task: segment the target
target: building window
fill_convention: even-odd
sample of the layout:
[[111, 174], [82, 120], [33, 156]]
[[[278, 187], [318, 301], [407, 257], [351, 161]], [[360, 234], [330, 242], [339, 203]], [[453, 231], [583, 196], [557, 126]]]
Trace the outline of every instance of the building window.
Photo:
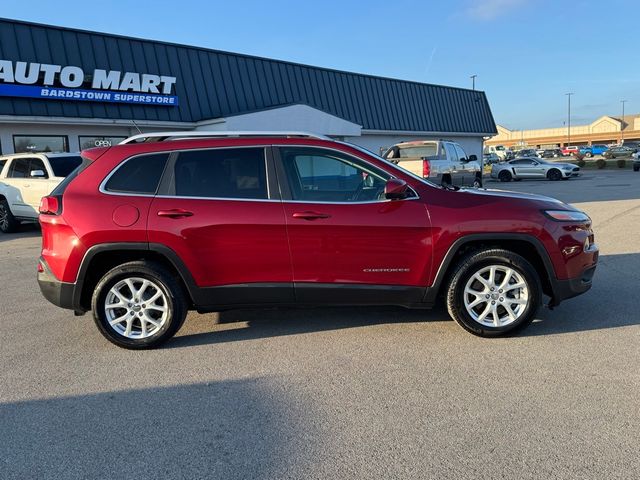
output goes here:
[[108, 147], [116, 145], [127, 138], [123, 136], [79, 136], [80, 150], [98, 147]]
[[48, 152], [54, 153], [68, 152], [68, 140], [67, 136], [55, 136], [33, 135], [13, 135], [14, 149], [16, 153]]

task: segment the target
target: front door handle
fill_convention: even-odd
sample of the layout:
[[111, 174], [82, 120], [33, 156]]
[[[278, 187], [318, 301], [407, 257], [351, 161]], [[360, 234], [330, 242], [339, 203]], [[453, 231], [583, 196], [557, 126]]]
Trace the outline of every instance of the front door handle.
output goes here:
[[330, 218], [331, 216], [332, 215], [311, 211], [305, 211], [303, 212], [297, 212], [292, 214], [293, 218], [300, 219], [310, 220], [323, 219]]
[[160, 217], [178, 218], [185, 217], [190, 217], [194, 215], [193, 212], [181, 209], [172, 209], [168, 210], [161, 210], [156, 214]]

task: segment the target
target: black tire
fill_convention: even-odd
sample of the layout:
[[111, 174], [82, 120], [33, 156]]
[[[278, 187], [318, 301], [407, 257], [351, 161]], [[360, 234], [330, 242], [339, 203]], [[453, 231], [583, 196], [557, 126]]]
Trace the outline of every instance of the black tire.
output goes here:
[[474, 180], [473, 187], [478, 188], [482, 188], [483, 184], [482, 179], [482, 175], [480, 174], [476, 174], [476, 176]]
[[[475, 335], [483, 337], [497, 337], [509, 333], [513, 333], [529, 325], [534, 319], [542, 300], [542, 290], [540, 280], [534, 267], [523, 257], [510, 251], [502, 249], [487, 249], [470, 253], [461, 259], [455, 268], [448, 284], [446, 295], [447, 308], [450, 315], [462, 328]], [[514, 322], [500, 326], [490, 326], [480, 323], [473, 318], [464, 305], [466, 283], [478, 272], [487, 267], [494, 266], [508, 267], [516, 272], [524, 281], [529, 294], [526, 304]], [[504, 314], [504, 307], [498, 306], [497, 310], [501, 308]]]
[[448, 174], [446, 174], [442, 176], [441, 185], [449, 185], [449, 186], [453, 185], [453, 183], [450, 175]]
[[510, 182], [512, 179], [512, 175], [509, 171], [505, 170], [504, 170], [499, 173], [498, 178], [501, 182]]
[[547, 178], [552, 181], [557, 181], [561, 179], [562, 179], [562, 175], [561, 171], [555, 168], [552, 168], [547, 174]]
[[589, 152], [588, 152], [584, 155], [588, 158], [592, 158], [593, 156], [593, 154]]
[[640, 171], [640, 166], [634, 166], [633, 169], [634, 172], [636, 172]]
[[11, 233], [16, 231], [20, 223], [18, 220], [16, 220], [10, 209], [9, 205], [6, 199], [2, 198], [0, 201], [0, 230], [4, 233]]
[[[182, 287], [172, 274], [159, 264], [147, 261], [134, 261], [117, 266], [105, 274], [95, 287], [92, 299], [92, 307], [94, 320], [99, 330], [106, 339], [118, 346], [129, 349], [149, 349], [160, 345], [174, 336], [183, 324], [187, 314], [188, 307]], [[161, 324], [157, 331], [144, 338], [130, 338], [119, 332], [109, 324], [105, 304], [110, 290], [120, 282], [127, 279], [139, 279], [152, 281], [152, 286], [163, 293], [162, 301], [166, 303], [167, 319], [155, 319]], [[142, 329], [142, 321], [136, 317], [135, 311], [142, 311], [140, 304], [145, 300], [141, 298], [136, 306], [138, 310], [126, 308], [123, 303], [122, 313], [133, 312], [132, 330]], [[150, 310], [144, 310], [145, 314]]]

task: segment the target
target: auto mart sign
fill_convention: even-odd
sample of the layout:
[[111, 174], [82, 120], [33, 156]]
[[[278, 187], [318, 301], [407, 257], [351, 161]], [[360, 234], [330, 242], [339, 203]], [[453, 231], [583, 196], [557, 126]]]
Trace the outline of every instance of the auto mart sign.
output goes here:
[[95, 69], [89, 77], [81, 67], [29, 62], [14, 62], [0, 59], [0, 96], [79, 101], [122, 103], [165, 106], [178, 106], [178, 97], [171, 94], [176, 82], [176, 77], [142, 73]]

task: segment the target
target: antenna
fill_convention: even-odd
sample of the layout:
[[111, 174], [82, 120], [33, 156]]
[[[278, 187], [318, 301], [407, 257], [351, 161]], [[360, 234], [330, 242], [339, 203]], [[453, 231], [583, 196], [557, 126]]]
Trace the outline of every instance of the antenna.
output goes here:
[[131, 119], [132, 122], [135, 127], [139, 133], [139, 134], [143, 134], [143, 133], [136, 123], [135, 120]]

